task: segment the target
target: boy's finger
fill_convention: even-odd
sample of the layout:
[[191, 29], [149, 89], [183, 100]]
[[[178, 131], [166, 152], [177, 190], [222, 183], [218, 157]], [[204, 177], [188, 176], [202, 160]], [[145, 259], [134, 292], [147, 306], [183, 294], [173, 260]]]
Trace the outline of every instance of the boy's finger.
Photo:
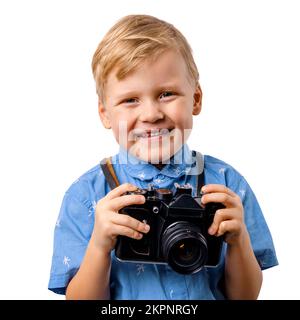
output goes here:
[[210, 184], [206, 185], [201, 188], [201, 192], [205, 194], [207, 193], [211, 193], [215, 192], [218, 193], [218, 192], [222, 193], [226, 193], [234, 197], [237, 195], [232, 191], [232, 190], [225, 186], [220, 184]]
[[228, 209], [220, 209], [218, 210], [217, 210], [214, 217], [213, 222], [209, 228], [208, 231], [209, 234], [214, 235], [218, 231], [219, 227], [222, 222], [233, 218], [232, 214], [232, 210]]
[[219, 226], [219, 228], [216, 234], [216, 236], [221, 236], [225, 234], [226, 233], [228, 233], [228, 235], [232, 234], [233, 236], [238, 230], [238, 222], [234, 220], [229, 220], [225, 221], [222, 221]]
[[113, 199], [122, 196], [125, 192], [129, 191], [133, 191], [137, 189], [137, 186], [132, 185], [134, 184], [127, 183], [125, 183], [121, 185], [112, 190], [107, 194], [105, 198], [108, 199]]
[[118, 236], [120, 235], [129, 237], [135, 239], [141, 239], [143, 236], [143, 234], [137, 231], [125, 226], [121, 225], [114, 225], [112, 228], [112, 233], [114, 236]]
[[206, 204], [211, 202], [215, 202], [224, 204], [225, 206], [229, 208], [231, 207], [235, 207], [239, 206], [239, 203], [236, 197], [232, 197], [232, 196], [226, 193], [208, 193], [201, 196], [201, 203], [205, 205]]
[[117, 198], [111, 199], [109, 205], [109, 209], [113, 210], [113, 211], [117, 212], [126, 206], [128, 206], [134, 204], [141, 204], [145, 203], [145, 197], [141, 195], [125, 195]]
[[116, 214], [112, 216], [111, 221], [116, 225], [121, 225], [127, 227], [136, 231], [146, 233], [150, 230], [150, 226], [145, 223], [138, 220], [134, 218], [124, 214]]

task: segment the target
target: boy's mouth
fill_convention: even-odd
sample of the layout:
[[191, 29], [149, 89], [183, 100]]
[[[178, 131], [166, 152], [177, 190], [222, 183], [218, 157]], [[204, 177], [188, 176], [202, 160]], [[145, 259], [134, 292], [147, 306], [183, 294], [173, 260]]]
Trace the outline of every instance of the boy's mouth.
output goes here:
[[139, 130], [141, 131], [136, 130], [134, 134], [134, 139], [135, 141], [141, 138], [148, 138], [163, 137], [169, 135], [170, 133], [173, 129], [171, 128], [160, 128], [162, 129], [155, 128], [157, 129], [145, 130]]

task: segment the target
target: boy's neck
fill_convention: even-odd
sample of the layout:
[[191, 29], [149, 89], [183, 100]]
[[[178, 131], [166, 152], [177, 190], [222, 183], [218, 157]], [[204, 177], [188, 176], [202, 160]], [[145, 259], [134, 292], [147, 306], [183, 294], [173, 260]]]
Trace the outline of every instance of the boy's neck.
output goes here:
[[160, 163], [158, 164], [153, 164], [157, 169], [162, 170], [165, 165], [165, 164]]

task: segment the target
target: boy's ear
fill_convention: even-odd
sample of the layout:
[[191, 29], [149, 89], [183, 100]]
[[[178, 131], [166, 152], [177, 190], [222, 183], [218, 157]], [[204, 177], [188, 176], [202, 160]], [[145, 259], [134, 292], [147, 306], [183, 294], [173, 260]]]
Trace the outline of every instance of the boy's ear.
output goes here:
[[192, 114], [194, 115], [198, 115], [201, 111], [202, 103], [202, 91], [199, 83], [197, 83], [196, 88], [194, 94], [193, 112]]
[[108, 115], [107, 116], [107, 111], [103, 103], [99, 97], [98, 102], [98, 113], [100, 117], [102, 123], [106, 129], [110, 129], [111, 127], [110, 121]]

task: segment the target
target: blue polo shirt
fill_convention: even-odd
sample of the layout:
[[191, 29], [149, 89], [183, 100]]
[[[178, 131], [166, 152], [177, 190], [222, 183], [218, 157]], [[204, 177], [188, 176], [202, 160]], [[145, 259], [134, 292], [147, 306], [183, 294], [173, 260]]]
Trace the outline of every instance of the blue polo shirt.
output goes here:
[[[66, 287], [79, 268], [93, 230], [96, 203], [110, 191], [100, 166], [98, 164], [74, 182], [65, 193], [54, 231], [54, 245], [49, 284], [48, 288], [56, 293], [65, 294]], [[178, 274], [167, 265], [124, 262], [117, 260], [113, 251], [110, 283], [112, 299], [224, 299], [224, 295], [219, 287], [219, 283], [224, 271], [224, 265], [226, 250], [226, 244], [224, 244], [219, 265], [213, 268], [203, 268], [197, 273], [190, 275]], [[243, 203], [245, 223], [249, 232], [254, 253], [262, 270], [278, 264], [271, 235], [256, 198], [246, 180], [231, 166], [222, 161], [210, 156], [203, 156], [204, 164], [205, 184], [224, 184], [239, 195]], [[168, 188], [175, 191], [174, 183], [183, 184], [189, 183], [193, 188], [193, 195], [196, 195], [196, 175], [191, 174], [196, 159], [186, 143], [180, 149], [161, 170], [150, 164], [134, 157], [121, 147], [118, 153], [111, 158], [120, 184], [128, 182], [142, 188], [147, 188], [149, 183], [153, 184], [155, 188]]]

